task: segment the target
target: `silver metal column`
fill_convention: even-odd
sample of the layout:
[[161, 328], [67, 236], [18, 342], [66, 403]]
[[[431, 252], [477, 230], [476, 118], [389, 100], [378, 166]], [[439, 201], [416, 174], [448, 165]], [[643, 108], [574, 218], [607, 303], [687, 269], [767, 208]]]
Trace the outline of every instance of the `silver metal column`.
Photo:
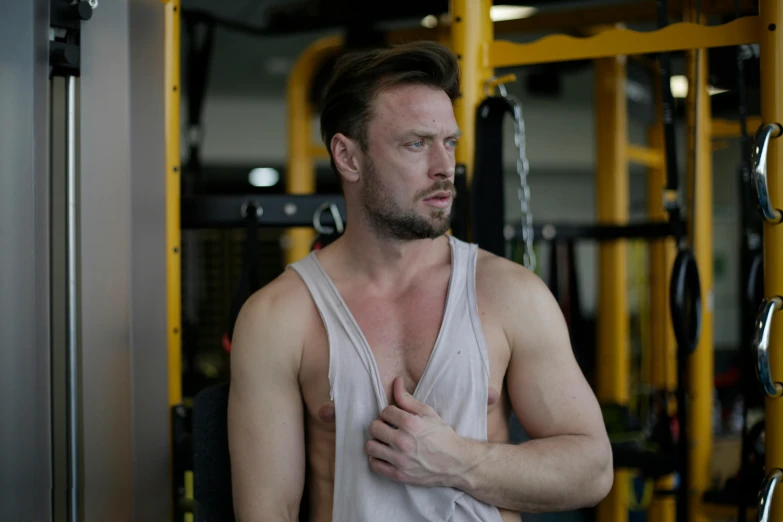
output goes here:
[[67, 414], [68, 474], [68, 522], [79, 522], [79, 484], [81, 455], [79, 449], [79, 368], [78, 275], [77, 252], [78, 247], [77, 226], [77, 143], [76, 126], [77, 110], [76, 103], [77, 77], [71, 76], [66, 79], [66, 257], [67, 282], [66, 287], [67, 302], [66, 315], [67, 326], [66, 355]]

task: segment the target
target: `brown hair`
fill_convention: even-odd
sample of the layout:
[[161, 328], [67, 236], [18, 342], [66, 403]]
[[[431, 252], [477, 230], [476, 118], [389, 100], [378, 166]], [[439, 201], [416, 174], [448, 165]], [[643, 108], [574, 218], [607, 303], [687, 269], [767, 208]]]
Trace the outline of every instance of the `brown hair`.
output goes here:
[[373, 102], [380, 92], [389, 87], [402, 84], [418, 84], [427, 85], [444, 90], [453, 103], [459, 95], [459, 66], [456, 56], [446, 47], [433, 41], [418, 41], [395, 46], [345, 54], [337, 60], [330, 80], [325, 89], [320, 118], [321, 136], [329, 152], [332, 168], [337, 171], [331, 151], [330, 143], [335, 134], [342, 133], [358, 142], [363, 151], [367, 149], [367, 127], [372, 115]]

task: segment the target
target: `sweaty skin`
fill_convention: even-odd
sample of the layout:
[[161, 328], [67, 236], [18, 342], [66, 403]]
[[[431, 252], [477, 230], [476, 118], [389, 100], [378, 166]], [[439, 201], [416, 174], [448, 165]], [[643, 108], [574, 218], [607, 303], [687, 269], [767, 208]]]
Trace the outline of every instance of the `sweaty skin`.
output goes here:
[[[442, 322], [451, 267], [448, 239], [442, 235], [448, 227], [449, 205], [426, 200], [432, 194], [453, 188], [454, 154], [458, 132], [450, 100], [442, 91], [417, 84], [393, 87], [379, 95], [368, 130], [368, 151], [341, 134], [332, 139], [331, 149], [344, 184], [349, 225], [341, 238], [318, 253], [318, 258], [339, 291], [372, 348], [388, 398], [394, 398], [393, 383], [400, 376], [408, 393], [413, 391], [429, 359]], [[443, 438], [428, 443], [459, 448], [452, 457], [458, 468], [436, 479], [499, 508], [503, 521], [519, 521], [519, 512], [558, 511], [593, 505], [607, 494], [612, 484], [612, 459], [599, 407], [573, 356], [565, 323], [554, 298], [538, 277], [516, 264], [480, 250], [476, 270], [478, 306], [490, 362], [487, 443], [465, 442], [443, 430], [424, 430]], [[232, 346], [229, 433], [235, 510], [238, 522], [296, 521], [303, 492], [308, 495], [311, 522], [331, 522], [335, 469], [335, 421], [328, 380], [329, 349], [323, 323], [305, 285], [291, 269], [248, 299], [238, 318]], [[508, 444], [508, 421], [512, 408], [532, 441], [519, 445]], [[375, 473], [393, 473], [364, 454]]]

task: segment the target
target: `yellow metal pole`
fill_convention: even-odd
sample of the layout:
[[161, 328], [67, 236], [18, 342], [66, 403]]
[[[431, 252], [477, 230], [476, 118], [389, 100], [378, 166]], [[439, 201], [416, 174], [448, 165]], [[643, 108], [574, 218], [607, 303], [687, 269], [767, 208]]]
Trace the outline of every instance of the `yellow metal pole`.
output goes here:
[[451, 34], [452, 49], [458, 57], [461, 71], [461, 97], [455, 105], [455, 115], [457, 123], [463, 134], [455, 154], [457, 163], [466, 165], [468, 187], [472, 180], [475, 149], [475, 116], [477, 108], [484, 96], [483, 90], [484, 84], [492, 75], [492, 70], [486, 66], [483, 53], [484, 45], [493, 42], [493, 26], [489, 13], [492, 4], [491, 0], [451, 0], [450, 9], [452, 23]]
[[[689, 238], [698, 267], [701, 285], [702, 319], [700, 338], [696, 350], [689, 358], [688, 377], [689, 425], [688, 456], [690, 471], [688, 502], [691, 522], [700, 522], [708, 520], [700, 508], [702, 496], [710, 486], [710, 466], [713, 442], [712, 426], [714, 374], [713, 293], [713, 247], [712, 160], [710, 96], [708, 90], [708, 50], [702, 49], [687, 51], [686, 60], [690, 88], [686, 102], [688, 151], [687, 158], [687, 186], [688, 200], [693, 202], [688, 211], [688, 223], [695, 219], [694, 227], [688, 227]], [[686, 7], [685, 19], [699, 24], [694, 6]], [[698, 102], [694, 108], [695, 95], [698, 91]]]
[[165, 75], [166, 175], [166, 223], [168, 324], [169, 406], [182, 403], [181, 350], [181, 274], [180, 237], [180, 47], [180, 0], [169, 0], [165, 6]]
[[[676, 343], [669, 312], [669, 282], [676, 253], [673, 238], [650, 241], [649, 249], [650, 269], [650, 301], [651, 387], [656, 392], [664, 392], [667, 399], [676, 391]], [[648, 215], [651, 221], [660, 221], [668, 219], [668, 215], [663, 206], [663, 195], [666, 184], [666, 174], [664, 162], [647, 170], [647, 205]], [[649, 522], [674, 522], [676, 513], [675, 499], [671, 496], [654, 496], [649, 507]], [[648, 129], [648, 144], [650, 148], [664, 153], [663, 123], [659, 121]], [[675, 485], [674, 475], [660, 478], [655, 485], [657, 490], [672, 490]], [[677, 413], [669, 408], [669, 403], [666, 399], [663, 406], [671, 416]]]
[[[761, 115], [763, 123], [783, 123], [783, 34], [783, 8], [779, 0], [761, 0], [759, 7], [761, 23], [759, 27], [760, 35], [761, 94]], [[783, 295], [783, 270], [780, 265], [783, 260], [783, 225], [765, 222], [763, 230], [764, 266], [764, 289], [766, 299]], [[765, 407], [766, 414], [765, 461], [767, 473], [783, 467], [783, 399], [767, 397]], [[767, 176], [770, 201], [774, 208], [780, 208], [783, 203], [783, 149], [783, 137], [770, 140], [767, 158]], [[769, 344], [770, 358], [770, 375], [775, 383], [783, 379], [783, 314], [777, 313], [772, 318]], [[769, 521], [783, 520], [783, 495], [779, 492], [774, 496]]]
[[[313, 109], [310, 102], [310, 94], [314, 77], [319, 67], [327, 59], [341, 50], [343, 43], [341, 37], [328, 37], [318, 40], [311, 45], [300, 55], [293, 68], [288, 79], [287, 90], [287, 129], [288, 151], [287, 170], [285, 180], [287, 194], [311, 194], [316, 192], [316, 181], [312, 139], [312, 125]], [[287, 228], [284, 244], [284, 259], [286, 264], [293, 263], [308, 255], [314, 238], [314, 230], [308, 227]]]
[[[626, 57], [620, 56], [595, 60], [595, 112], [597, 153], [596, 164], [597, 221], [601, 224], [626, 224], [628, 220], [629, 199], [628, 190], [627, 117], [625, 86], [626, 76]], [[628, 405], [629, 399], [629, 328], [627, 282], [627, 240], [604, 242], [599, 246], [599, 282], [597, 336], [597, 397], [602, 404]], [[598, 505], [596, 519], [605, 522], [620, 522], [628, 520], [629, 490], [629, 471], [617, 470], [615, 474], [614, 486], [605, 500]]]
[[[167, 274], [167, 311], [168, 391], [169, 410], [182, 402], [182, 391], [181, 280], [181, 269], [180, 182], [180, 73], [180, 0], [166, 0], [164, 8], [164, 69], [165, 142], [166, 252]], [[171, 436], [173, 429], [171, 416], [169, 416], [170, 449], [169, 464], [169, 476], [172, 476], [174, 453], [173, 440]], [[171, 505], [171, 517], [175, 514], [176, 507]]]

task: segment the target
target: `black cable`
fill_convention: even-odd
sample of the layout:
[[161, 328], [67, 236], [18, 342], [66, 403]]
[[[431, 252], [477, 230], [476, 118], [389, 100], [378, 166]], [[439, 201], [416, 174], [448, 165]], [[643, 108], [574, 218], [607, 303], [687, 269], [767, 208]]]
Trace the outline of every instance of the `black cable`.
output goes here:
[[[748, 474], [748, 458], [750, 449], [748, 442], [748, 399], [750, 366], [749, 359], [751, 354], [742, 349], [746, 342], [742, 342], [740, 350], [740, 388], [743, 396], [742, 413], [741, 444], [741, 457], [737, 480], [739, 487], [737, 522], [746, 522], [748, 506], [745, 493], [745, 485]], [[741, 220], [745, 225], [746, 218], [745, 203], [750, 181], [750, 159], [751, 153], [749, 137], [747, 131], [747, 96], [744, 73], [744, 63], [742, 46], [737, 46], [736, 51], [738, 107], [740, 131], [741, 179], [740, 178], [742, 204], [741, 209]], [[747, 243], [747, 230], [743, 227], [743, 240], [742, 251], [745, 252], [749, 247]], [[735, 12], [735, 19], [740, 19], [740, 0], [735, 0], [734, 4]]]
[[[701, 49], [694, 49], [694, 71], [693, 94], [693, 151], [691, 191], [691, 197], [689, 203], [691, 214], [691, 219], [689, 224], [690, 230], [690, 236], [689, 245], [693, 248], [695, 241], [696, 210], [697, 192], [699, 140], [699, 104], [702, 93], [699, 87], [701, 74]], [[701, 0], [697, 0], [695, 23], [700, 23], [701, 11]]]

